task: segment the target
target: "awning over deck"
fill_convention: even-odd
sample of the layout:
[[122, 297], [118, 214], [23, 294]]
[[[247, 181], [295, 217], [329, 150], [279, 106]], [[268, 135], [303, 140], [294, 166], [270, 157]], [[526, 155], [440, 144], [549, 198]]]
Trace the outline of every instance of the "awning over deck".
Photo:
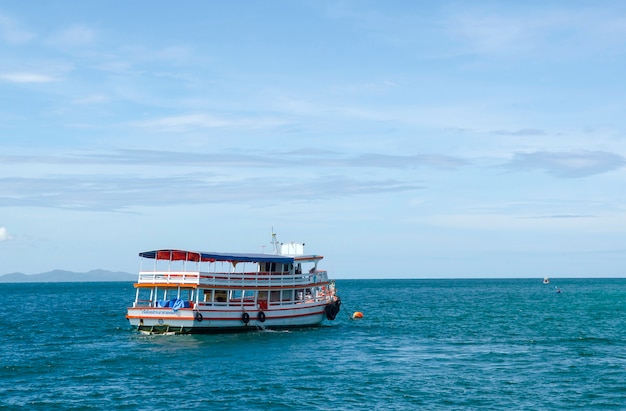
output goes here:
[[300, 255], [296, 258], [288, 256], [271, 254], [226, 253], [204, 252], [165, 249], [167, 250], [160, 250], [148, 251], [139, 253], [140, 257], [144, 258], [161, 260], [180, 261], [209, 262], [223, 261], [232, 262], [273, 262], [287, 264], [297, 261], [310, 260], [318, 260], [322, 258], [321, 256], [311, 255], [310, 256]]

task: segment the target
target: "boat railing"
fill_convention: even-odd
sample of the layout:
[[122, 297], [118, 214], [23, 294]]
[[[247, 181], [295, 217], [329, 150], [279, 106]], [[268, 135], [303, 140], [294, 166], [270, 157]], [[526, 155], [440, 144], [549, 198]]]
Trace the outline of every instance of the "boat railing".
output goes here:
[[133, 303], [133, 307], [135, 308], [140, 307], [150, 307], [153, 305], [153, 301], [151, 300], [138, 300]]
[[199, 278], [199, 272], [175, 271], [140, 271], [139, 276], [138, 283], [154, 283], [177, 284], [198, 284]]
[[286, 273], [250, 272], [237, 273], [221, 272], [154, 271], [140, 271], [139, 276], [138, 283], [143, 284], [170, 284], [174, 285], [183, 284], [197, 285], [215, 287], [283, 287], [315, 284], [327, 282], [328, 278], [327, 271], [318, 271], [294, 274]]

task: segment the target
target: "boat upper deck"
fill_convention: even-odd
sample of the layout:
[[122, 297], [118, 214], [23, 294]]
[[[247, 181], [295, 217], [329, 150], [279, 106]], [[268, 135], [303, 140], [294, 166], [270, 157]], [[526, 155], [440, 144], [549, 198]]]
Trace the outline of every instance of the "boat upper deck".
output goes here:
[[[286, 288], [328, 283], [327, 271], [317, 270], [317, 264], [323, 257], [319, 255], [250, 254], [203, 252], [170, 249], [143, 252], [138, 254], [142, 259], [142, 265], [136, 287], [148, 287], [156, 285], [185, 285], [193, 287], [206, 286], [238, 289], [271, 288]], [[144, 259], [154, 260], [152, 269], [145, 269], [143, 265]]]

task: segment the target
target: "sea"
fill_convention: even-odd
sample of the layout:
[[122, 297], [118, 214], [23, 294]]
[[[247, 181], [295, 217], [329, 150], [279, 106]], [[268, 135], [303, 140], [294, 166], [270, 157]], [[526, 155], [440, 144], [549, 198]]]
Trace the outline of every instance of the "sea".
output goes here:
[[[337, 289], [343, 303], [336, 320], [315, 328], [286, 331], [257, 330], [242, 334], [206, 335], [142, 335], [132, 329], [125, 318], [125, 309], [134, 299], [133, 283], [38, 283], [0, 284], [3, 306], [0, 321], [0, 410], [448, 410], [626, 410], [626, 279], [553, 279], [549, 285], [537, 279], [337, 280]], [[355, 310], [363, 313], [363, 319], [351, 319]]]

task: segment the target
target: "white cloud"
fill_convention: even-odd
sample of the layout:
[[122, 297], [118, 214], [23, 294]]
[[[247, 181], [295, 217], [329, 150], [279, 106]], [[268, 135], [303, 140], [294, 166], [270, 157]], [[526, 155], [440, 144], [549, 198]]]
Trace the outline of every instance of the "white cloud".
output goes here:
[[[277, 179], [268, 174], [262, 175], [259, 171], [259, 176], [252, 177], [233, 175], [226, 179], [207, 173], [151, 177], [86, 175], [80, 176], [54, 176], [43, 178], [16, 178], [0, 179], [0, 207], [19, 207], [23, 206], [92, 211], [113, 211], [128, 210], [138, 206], [151, 206], [155, 203], [150, 200], [164, 191], [168, 191], [169, 197], [159, 202], [159, 206], [173, 206], [187, 204], [226, 204], [254, 202], [259, 205], [268, 205], [283, 202], [319, 201], [365, 195], [404, 192], [419, 190], [424, 188], [410, 180], [390, 178], [383, 176], [357, 178], [346, 175], [326, 175], [309, 177], [291, 181]], [[23, 191], [19, 194], [15, 194], [17, 187]]]
[[42, 74], [25, 72], [18, 72], [14, 73], [8, 73], [0, 74], [0, 80], [16, 83], [46, 83], [56, 81], [54, 77]]
[[135, 125], [150, 128], [170, 130], [182, 130], [192, 128], [210, 128], [227, 126], [231, 124], [229, 121], [211, 116], [200, 114], [190, 114], [192, 115], [169, 116], [135, 123]]
[[559, 152], [538, 151], [526, 153], [516, 153], [507, 166], [513, 169], [522, 170], [542, 170], [559, 177], [574, 178], [584, 177], [607, 172], [619, 169], [626, 165], [626, 158], [616, 153], [600, 151]]
[[74, 99], [74, 103], [79, 104], [86, 104], [84, 105], [93, 104], [105, 103], [111, 100], [110, 99], [110, 98], [104, 95], [100, 94], [92, 94], [94, 95], [89, 95], [79, 99], [75, 100]]
[[487, 54], [514, 51], [518, 51], [521, 47], [526, 48], [532, 39], [532, 32], [522, 19], [493, 15], [485, 15], [479, 12], [476, 16], [474, 13], [462, 16], [456, 16], [451, 23], [451, 31], [466, 42], [473, 53]]
[[511, 55], [526, 56], [530, 53], [546, 56], [587, 56], [599, 53], [616, 52], [621, 54], [624, 45], [625, 21], [619, 10], [604, 9], [593, 6], [589, 8], [528, 7], [502, 8], [473, 6], [454, 9], [445, 22], [449, 33], [462, 43], [466, 52], [485, 55]]
[[190, 115], [170, 116], [135, 122], [131, 125], [143, 128], [153, 129], [166, 132], [183, 131], [198, 129], [203, 129], [229, 127], [239, 127], [249, 129], [254, 129], [270, 127], [277, 127], [289, 124], [287, 121], [275, 118], [244, 118], [234, 119], [222, 118], [204, 114], [188, 114]]
[[49, 43], [63, 47], [73, 47], [85, 45], [92, 43], [95, 37], [94, 31], [87, 27], [78, 25], [79, 26], [73, 26], [66, 29], [54, 36], [49, 41]]
[[14, 239], [12, 238], [14, 237], [10, 236], [6, 228], [7, 227], [0, 227], [0, 241], [6, 241]]
[[22, 44], [26, 43], [36, 36], [34, 34], [25, 30], [21, 29], [15, 21], [6, 15], [0, 13], [0, 38], [6, 42], [13, 45]]

